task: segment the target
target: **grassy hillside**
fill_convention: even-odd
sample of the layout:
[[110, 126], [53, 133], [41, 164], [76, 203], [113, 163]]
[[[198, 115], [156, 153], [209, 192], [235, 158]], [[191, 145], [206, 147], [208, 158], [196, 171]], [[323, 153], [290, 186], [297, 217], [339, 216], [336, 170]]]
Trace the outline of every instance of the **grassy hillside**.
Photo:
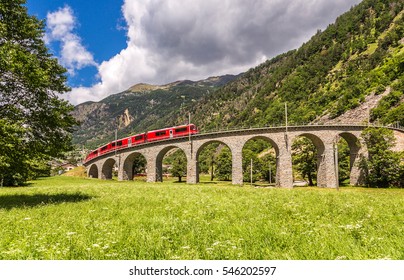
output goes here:
[[218, 182], [195, 185], [189, 185], [170, 182], [155, 184], [147, 184], [140, 182], [127, 182], [105, 181], [68, 177], [53, 177], [32, 182], [27, 188], [0, 188], [0, 259], [204, 259], [404, 259], [403, 235], [404, 202], [402, 190], [384, 189], [343, 188], [339, 191], [327, 189], [297, 188], [292, 190], [263, 188], [237, 187]]

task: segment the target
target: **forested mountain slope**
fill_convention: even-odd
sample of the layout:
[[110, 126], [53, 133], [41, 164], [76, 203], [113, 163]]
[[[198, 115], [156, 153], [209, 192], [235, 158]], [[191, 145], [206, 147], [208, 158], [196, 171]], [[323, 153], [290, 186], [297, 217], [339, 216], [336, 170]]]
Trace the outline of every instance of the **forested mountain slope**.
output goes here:
[[[74, 134], [74, 144], [84, 145], [91, 149], [115, 138], [115, 129], [118, 129], [118, 137], [123, 137], [134, 133], [138, 133], [153, 129], [185, 123], [188, 119], [188, 113], [186, 110], [191, 104], [196, 102], [210, 92], [237, 78], [237, 76], [231, 75], [216, 77], [211, 77], [207, 79], [199, 81], [179, 81], [165, 85], [159, 86], [144, 84], [137, 84], [125, 91], [117, 94], [112, 95], [98, 102], [87, 102], [76, 106], [73, 115], [81, 124], [76, 130]], [[184, 116], [179, 123], [176, 122], [179, 115]]]
[[[404, 80], [403, 76], [404, 64], [404, 28], [403, 7], [404, 1], [400, 0], [381, 1], [377, 0], [366, 0], [341, 16], [323, 32], [319, 31], [307, 42], [298, 49], [278, 56], [245, 73], [241, 78], [225, 86], [220, 90], [203, 97], [203, 101], [193, 106], [193, 122], [205, 129], [213, 129], [225, 127], [260, 126], [284, 123], [284, 102], [288, 103], [289, 122], [298, 124], [303, 123], [354, 122], [362, 122], [369, 119], [373, 122], [377, 121], [386, 124], [397, 122], [404, 126], [404, 107], [403, 100]], [[348, 114], [343, 118], [345, 112], [360, 109], [354, 118]]]
[[289, 120], [290, 124], [351, 122], [360, 123], [368, 121], [389, 124], [398, 122], [404, 127], [404, 11], [404, 0], [365, 0], [339, 18], [324, 31], [319, 31], [307, 42], [298, 49], [280, 55], [238, 76], [222, 76], [197, 82], [183, 81], [164, 86], [138, 85], [126, 91], [109, 97], [99, 102], [89, 102], [76, 106], [75, 115], [82, 123], [74, 135], [74, 142], [91, 148], [114, 138], [114, 129], [119, 126], [118, 137], [151, 129], [181, 124], [188, 122], [188, 112], [192, 113], [192, 120], [201, 130], [207, 130], [237, 127], [262, 126], [284, 123], [284, 103], [288, 105]]

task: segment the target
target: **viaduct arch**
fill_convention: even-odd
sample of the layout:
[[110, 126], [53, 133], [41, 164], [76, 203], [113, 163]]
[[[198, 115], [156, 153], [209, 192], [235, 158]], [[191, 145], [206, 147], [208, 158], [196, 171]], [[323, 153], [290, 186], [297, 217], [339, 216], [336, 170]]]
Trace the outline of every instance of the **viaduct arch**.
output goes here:
[[[362, 130], [368, 126], [361, 125], [312, 125], [313, 126], [277, 127], [258, 128], [239, 130], [233, 130], [192, 135], [191, 140], [187, 137], [176, 138], [129, 147], [121, 150], [100, 156], [85, 163], [89, 177], [105, 179], [111, 179], [113, 165], [118, 164], [118, 180], [129, 180], [133, 179], [132, 166], [134, 157], [139, 154], [145, 158], [147, 163], [147, 182], [155, 182], [162, 181], [162, 161], [166, 152], [174, 148], [181, 149], [185, 153], [187, 160], [187, 183], [194, 184], [199, 182], [198, 158], [202, 149], [212, 142], [219, 142], [224, 144], [230, 149], [232, 156], [232, 183], [236, 185], [243, 185], [242, 149], [249, 140], [262, 138], [269, 142], [276, 151], [276, 187], [293, 188], [292, 158], [291, 149], [293, 141], [300, 136], [304, 136], [310, 139], [316, 147], [318, 153], [317, 164], [318, 168], [317, 185], [321, 187], [334, 188], [338, 187], [338, 173], [336, 145], [340, 138], [345, 139], [350, 149], [350, 161], [351, 165], [350, 180], [351, 185], [360, 185], [363, 181], [363, 177], [356, 163], [357, 163], [361, 155], [366, 156], [367, 150], [360, 137]], [[398, 141], [398, 146], [403, 145], [404, 137], [396, 137]], [[395, 129], [395, 135], [404, 135], [403, 131]]]

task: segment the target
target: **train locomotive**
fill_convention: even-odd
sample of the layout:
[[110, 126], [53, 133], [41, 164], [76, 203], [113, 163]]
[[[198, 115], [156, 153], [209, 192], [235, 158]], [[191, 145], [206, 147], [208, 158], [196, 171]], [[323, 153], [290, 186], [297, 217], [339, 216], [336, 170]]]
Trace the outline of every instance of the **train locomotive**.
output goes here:
[[122, 149], [150, 142], [163, 140], [173, 138], [186, 136], [195, 134], [199, 133], [197, 127], [193, 124], [184, 125], [166, 128], [150, 131], [143, 133], [130, 136], [108, 143], [90, 152], [87, 156], [84, 163], [104, 154], [109, 153], [113, 151]]

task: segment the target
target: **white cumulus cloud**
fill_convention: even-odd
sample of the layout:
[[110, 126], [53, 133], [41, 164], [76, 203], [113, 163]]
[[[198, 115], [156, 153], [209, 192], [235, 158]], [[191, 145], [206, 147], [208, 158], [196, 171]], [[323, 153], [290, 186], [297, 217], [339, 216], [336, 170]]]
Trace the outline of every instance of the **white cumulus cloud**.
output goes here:
[[45, 38], [48, 44], [49, 43], [56, 41], [61, 43], [60, 60], [61, 64], [66, 67], [71, 75], [74, 75], [75, 70], [90, 66], [97, 66], [93, 56], [82, 44], [80, 37], [74, 33], [77, 22], [72, 9], [68, 6], [66, 6], [54, 12], [47, 13], [47, 23], [48, 31]]
[[[122, 11], [127, 27], [127, 46], [108, 61], [101, 62], [98, 68], [99, 82], [91, 87], [75, 88], [66, 96], [74, 105], [87, 100], [99, 100], [111, 94], [122, 91], [137, 83], [163, 84], [182, 79], [199, 80], [213, 75], [238, 74], [276, 55], [298, 47], [316, 33], [317, 29], [324, 29], [340, 15], [361, 0], [340, 0], [336, 1], [320, 0], [197, 0], [190, 1], [176, 0], [124, 0]], [[71, 9], [66, 7], [48, 16], [51, 31], [51, 38], [59, 38], [66, 49], [62, 51], [62, 60], [67, 67], [76, 68], [95, 63], [91, 55], [82, 46], [78, 37], [73, 34], [75, 22]]]

